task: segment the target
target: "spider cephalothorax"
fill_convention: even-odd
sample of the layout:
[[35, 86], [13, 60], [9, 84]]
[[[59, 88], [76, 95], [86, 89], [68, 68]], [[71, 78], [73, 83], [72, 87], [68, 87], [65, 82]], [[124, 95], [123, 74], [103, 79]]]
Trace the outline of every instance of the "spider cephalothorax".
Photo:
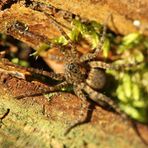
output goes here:
[[82, 71], [80, 65], [76, 62], [72, 62], [70, 63], [65, 63], [64, 68], [64, 73], [66, 81], [71, 84], [76, 85], [78, 83], [80, 83], [84, 81], [85, 79], [85, 75]]

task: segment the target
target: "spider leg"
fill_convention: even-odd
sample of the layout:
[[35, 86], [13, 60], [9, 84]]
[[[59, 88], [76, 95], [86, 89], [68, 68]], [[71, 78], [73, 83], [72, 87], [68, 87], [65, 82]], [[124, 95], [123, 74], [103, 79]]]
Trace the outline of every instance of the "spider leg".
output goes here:
[[84, 83], [83, 85], [83, 83], [79, 85], [74, 87], [74, 91], [77, 97], [78, 96], [82, 101], [80, 112], [80, 113], [77, 119], [71, 123], [65, 131], [64, 135], [65, 133], [65, 135], [69, 133], [71, 129], [77, 126], [77, 125], [81, 125], [80, 124], [85, 122], [86, 121], [86, 117], [84, 115], [84, 111], [87, 107], [86, 102], [87, 99], [84, 94], [82, 90], [83, 88]]
[[139, 63], [130, 63], [118, 65], [113, 64], [109, 64], [101, 61], [92, 61], [90, 62], [89, 63], [90, 67], [95, 68], [108, 69], [121, 70], [125, 70], [126, 68], [133, 67], [138, 64], [141, 64]]
[[78, 52], [74, 49], [74, 50], [72, 49], [76, 47], [72, 47], [69, 51], [69, 48], [63, 46], [63, 47], [59, 45], [58, 48], [59, 49], [61, 50], [58, 50], [60, 54], [55, 55], [49, 54], [48, 57], [49, 58], [52, 60], [56, 61], [57, 62], [61, 62], [66, 61], [70, 58], [68, 57], [73, 57], [74, 61], [76, 58], [77, 62], [79, 58]]
[[106, 32], [107, 28], [107, 24], [111, 16], [111, 15], [110, 13], [104, 23], [103, 28], [102, 36], [101, 37], [99, 43], [94, 52], [95, 53], [88, 53], [84, 55], [80, 58], [80, 61], [83, 62], [91, 60], [97, 57], [98, 53], [100, 53], [102, 51], [102, 47], [105, 40]]
[[98, 105], [102, 105], [103, 101], [104, 102], [111, 106], [116, 112], [117, 113], [121, 114], [123, 117], [124, 119], [125, 114], [123, 114], [123, 113], [114, 101], [110, 98], [105, 95], [94, 90], [90, 87], [87, 85], [84, 86], [84, 91], [89, 94], [90, 99], [97, 103]]
[[68, 86], [69, 84], [65, 81], [61, 83], [51, 87], [43, 88], [45, 89], [38, 87], [36, 89], [38, 92], [26, 94], [18, 96], [17, 96], [14, 98], [21, 99], [25, 97], [31, 97], [40, 96], [44, 94], [51, 93], [52, 92], [59, 91], [64, 87]]
[[32, 73], [39, 74], [40, 75], [49, 77], [56, 80], [64, 80], [64, 78], [63, 74], [53, 73], [55, 72], [50, 72], [38, 69], [32, 68], [27, 68], [25, 69]]
[[[4, 58], [1, 58], [0, 61], [3, 65], [2, 69], [3, 68], [6, 69], [6, 66], [10, 66], [10, 71], [12, 68], [12, 71], [14, 67], [19, 70], [20, 69], [27, 71], [31, 73], [33, 73], [44, 76], [52, 78], [56, 80], [63, 80], [64, 78], [65, 77], [61, 74], [57, 74], [53, 72], [50, 72], [34, 68], [30, 68], [21, 66], [20, 65], [16, 65], [12, 63], [8, 60]], [[9, 72], [9, 69], [8, 70]]]
[[68, 42], [68, 44], [71, 48], [71, 55], [76, 55], [74, 56], [78, 57], [78, 54], [76, 49], [76, 45], [74, 43], [67, 34], [61, 26], [63, 25], [59, 23], [61, 22], [59, 22], [51, 15], [45, 12], [44, 13], [45, 15], [50, 18], [50, 19], [54, 25], [58, 28], [61, 33], [66, 39]]
[[[71, 55], [76, 58], [78, 61], [79, 57], [78, 52], [77, 52], [75, 43], [73, 42], [64, 30], [63, 27], [66, 28], [68, 28], [62, 24], [55, 19], [54, 16], [53, 16], [49, 13], [45, 12], [42, 8], [43, 4], [41, 3], [36, 4], [40, 7], [36, 7], [35, 5], [35, 9], [33, 6], [33, 10], [34, 8], [35, 10], [43, 12], [48, 18], [49, 16], [50, 22], [51, 23], [53, 23], [65, 38], [68, 42], [68, 46], [70, 47], [70, 53], [65, 53], [64, 52], [64, 56], [66, 55], [68, 56], [64, 59], [67, 59], [67, 57], [71, 56]], [[51, 59], [56, 59], [58, 58], [51, 57]], [[60, 57], [58, 61], [61, 61]], [[67, 54], [71, 54], [69, 55]]]
[[65, 58], [63, 53], [62, 51], [62, 55], [56, 55], [58, 54], [54, 55], [56, 54], [50, 54], [52, 53], [48, 54], [48, 57], [49, 59], [60, 63], [61, 62], [65, 61]]
[[106, 33], [107, 27], [107, 25], [111, 17], [111, 14], [109, 14], [104, 23], [103, 28], [102, 37], [101, 35], [100, 41], [97, 48], [96, 47], [95, 54], [97, 55], [102, 49], [103, 44], [105, 40]]
[[70, 37], [69, 37], [61, 26], [59, 22], [52, 16], [45, 12], [44, 12], [46, 16], [50, 17], [50, 19], [51, 19], [53, 24], [58, 28], [61, 33], [66, 39], [66, 40], [71, 41]]
[[70, 37], [69, 37], [61, 26], [62, 26], [62, 24], [56, 20], [53, 16], [48, 13], [44, 12], [45, 15], [50, 18], [51, 22], [56, 26], [61, 33], [66, 39], [69, 43], [71, 46], [72, 43]]
[[101, 61], [92, 61], [90, 62], [89, 63], [89, 64], [91, 68], [95, 68], [108, 69], [114, 69], [114, 66], [111, 64], [106, 63]]
[[102, 106], [102, 104], [103, 106], [105, 102], [106, 103], [112, 107], [116, 113], [120, 115], [123, 120], [131, 122], [131, 120], [128, 115], [123, 112], [119, 107], [112, 99], [101, 93], [97, 92], [87, 85], [84, 86], [84, 91], [88, 93], [90, 97], [90, 99], [97, 103], [97, 104]]
[[[60, 10], [57, 8], [51, 5], [48, 5], [41, 2], [37, 2], [33, 1], [34, 2], [30, 2], [33, 4], [29, 6], [30, 8], [37, 11], [42, 12], [47, 16], [50, 17], [50, 16], [55, 17], [56, 13], [58, 13], [60, 11], [62, 15], [62, 16], [64, 19], [68, 18], [66, 19], [71, 19], [73, 14], [65, 10]], [[56, 21], [59, 25], [64, 27], [70, 30], [70, 27], [67, 26], [57, 21]]]

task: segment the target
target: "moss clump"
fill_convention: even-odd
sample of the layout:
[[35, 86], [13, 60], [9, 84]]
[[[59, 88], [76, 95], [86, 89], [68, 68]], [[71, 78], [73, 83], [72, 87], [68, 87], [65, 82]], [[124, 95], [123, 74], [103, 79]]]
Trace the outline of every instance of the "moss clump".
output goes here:
[[[117, 56], [117, 60], [112, 60], [113, 63], [117, 65], [126, 65], [131, 64], [131, 66], [127, 66], [125, 70], [123, 71], [107, 70], [107, 73], [112, 75], [115, 79], [116, 80], [115, 84], [117, 87], [113, 90], [106, 90], [109, 91], [111, 96], [117, 98], [119, 105], [123, 111], [133, 118], [141, 122], [147, 123], [148, 121], [147, 115], [148, 111], [148, 88], [147, 90], [148, 77], [146, 77], [148, 69], [147, 66], [146, 57], [145, 53], [148, 47], [148, 39], [138, 32], [136, 32], [123, 36], [114, 35], [113, 33], [109, 32], [107, 34], [106, 32], [106, 36], [102, 49], [103, 51], [103, 55], [104, 59], [112, 59]], [[73, 20], [72, 23], [72, 29], [70, 33], [68, 35], [72, 41], [77, 42], [78, 42], [82, 39], [86, 40], [90, 43], [92, 50], [96, 48], [97, 48], [98, 45], [101, 37], [101, 34], [103, 26], [93, 21], [88, 23], [82, 23], [78, 20]], [[62, 44], [60, 45], [65, 46], [69, 43], [68, 42], [64, 36], [61, 36], [57, 38], [52, 41], [57, 44]]]

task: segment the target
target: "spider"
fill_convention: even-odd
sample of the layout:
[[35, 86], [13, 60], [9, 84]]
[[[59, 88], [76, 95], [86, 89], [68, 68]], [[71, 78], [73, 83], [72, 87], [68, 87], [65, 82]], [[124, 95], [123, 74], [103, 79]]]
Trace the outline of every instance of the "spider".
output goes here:
[[[64, 31], [60, 26], [56, 20], [51, 16], [51, 18], [53, 22], [58, 28], [69, 42], [69, 44], [65, 47], [61, 47], [61, 51], [63, 55], [63, 57], [55, 57], [54, 59], [58, 61], [65, 61], [64, 66], [64, 73], [62, 74], [57, 74], [53, 72], [49, 72], [37, 69], [31, 68], [26, 68], [19, 66], [17, 66], [4, 59], [1, 59], [1, 61], [4, 65], [1, 66], [0, 64], [0, 67], [5, 70], [19, 78], [25, 78], [23, 77], [22, 77], [21, 73], [15, 73], [13, 67], [18, 67], [18, 69], [25, 69], [31, 73], [34, 73], [52, 78], [60, 81], [62, 82], [52, 87], [49, 87], [43, 90], [42, 90], [37, 94], [28, 94], [29, 97], [30, 96], [42, 95], [44, 93], [49, 93], [53, 91], [57, 91], [64, 87], [70, 85], [68, 84], [72, 84], [73, 86], [74, 93], [81, 99], [82, 99], [82, 106], [80, 109], [81, 112], [77, 119], [72, 123], [68, 127], [65, 132], [66, 135], [75, 125], [79, 125], [79, 123], [81, 123], [86, 120], [83, 117], [83, 110], [87, 108], [86, 103], [87, 98], [84, 92], [88, 94], [90, 99], [97, 103], [97, 104], [102, 106], [102, 101], [103, 103], [105, 102], [111, 106], [117, 113], [121, 114], [123, 118], [128, 119], [129, 119], [127, 115], [123, 113], [114, 101], [105, 95], [99, 92], [104, 86], [106, 82], [106, 75], [104, 71], [104, 70], [109, 69], [121, 70], [125, 68], [126, 67], [133, 66], [133, 64], [123, 65], [119, 65], [121, 66], [106, 63], [101, 61], [96, 60], [97, 55], [101, 52], [103, 43], [105, 39], [106, 27], [106, 22], [103, 29], [103, 31], [102, 36], [100, 40], [100, 42], [98, 46], [94, 51], [95, 52], [85, 54], [81, 56], [79, 54], [74, 43], [73, 43]], [[34, 38], [38, 38], [43, 41], [43, 37], [37, 35], [30, 32], [29, 33], [28, 27], [19, 22], [16, 21], [14, 27], [13, 25], [13, 29], [18, 31], [17, 33], [22, 34], [20, 35], [33, 36]], [[3, 120], [8, 114], [10, 110], [8, 109], [6, 113], [2, 116], [1, 120]], [[16, 97], [19, 98], [26, 97], [27, 95], [26, 94], [23, 96]], [[4, 66], [5, 65], [10, 68], [6, 69], [8, 68]], [[48, 17], [49, 15], [45, 13]]]
[[[106, 26], [107, 23], [104, 24], [102, 36], [100, 40], [100, 42], [98, 46], [93, 53], [88, 53], [81, 56], [79, 54], [74, 43], [72, 42], [68, 36], [64, 31], [52, 17], [51, 17], [56, 26], [57, 26], [62, 33], [65, 38], [69, 41], [69, 43], [65, 48], [64, 46], [64, 50], [60, 49], [63, 55], [62, 57], [56, 57], [55, 55], [54, 59], [58, 61], [65, 61], [64, 64], [64, 72], [63, 76], [65, 84], [65, 85], [72, 84], [73, 86], [73, 90], [76, 96], [78, 96], [83, 101], [81, 111], [76, 121], [73, 122], [68, 128], [65, 133], [65, 134], [69, 132], [74, 126], [82, 122], [86, 119], [82, 120], [83, 114], [83, 110], [86, 109], [86, 102], [87, 98], [84, 92], [88, 94], [90, 99], [100, 105], [105, 102], [106, 103], [113, 108], [116, 112], [122, 114], [123, 118], [127, 118], [125, 114], [122, 113], [122, 112], [115, 102], [111, 99], [105, 95], [99, 92], [99, 90], [103, 88], [105, 86], [106, 82], [106, 75], [104, 71], [102, 70], [109, 69], [113, 69], [117, 70], [122, 69], [125, 65], [119, 66], [111, 64], [110, 64], [100, 61], [95, 60], [99, 52], [100, 53], [101, 52], [104, 41], [105, 40]], [[107, 18], [106, 22], [107, 22], [109, 18]]]
[[[42, 93], [34, 94], [28, 96], [32, 96], [49, 92], [61, 90], [61, 88], [65, 87], [69, 85], [73, 85], [73, 90], [76, 95], [77, 96], [81, 99], [83, 100], [82, 106], [81, 109], [80, 114], [76, 120], [71, 124], [67, 130], [67, 132], [75, 125], [82, 121], [83, 111], [86, 107], [86, 102], [87, 98], [85, 94], [85, 93], [89, 95], [89, 98], [95, 102], [100, 105], [101, 104], [102, 106], [102, 102], [106, 102], [108, 104], [113, 108], [117, 111], [115, 112], [121, 113], [120, 109], [118, 108], [116, 103], [111, 99], [105, 95], [99, 92], [99, 90], [103, 88], [105, 84], [106, 80], [106, 76], [104, 70], [107, 69], [115, 69], [117, 70], [125, 66], [117, 66], [100, 61], [96, 60], [95, 60], [97, 56], [102, 50], [102, 48], [105, 38], [107, 22], [109, 17], [107, 18], [103, 28], [102, 36], [99, 43], [97, 47], [92, 53], [88, 53], [80, 56], [79, 52], [77, 51], [75, 43], [73, 42], [65, 32], [58, 22], [55, 20], [53, 16], [45, 12], [43, 13], [48, 17], [50, 17], [51, 23], [54, 23], [60, 31], [64, 37], [68, 40], [68, 45], [64, 46], [61, 46], [61, 52], [63, 56], [61, 57], [56, 56], [54, 57], [48, 57], [51, 58], [55, 58], [53, 59], [59, 62], [60, 61], [65, 61], [64, 64], [64, 73], [57, 74], [53, 72], [49, 72], [31, 68], [26, 68], [26, 70], [32, 72], [30, 73], [34, 73], [50, 77], [57, 80], [61, 80], [61, 83], [43, 90], [42, 91], [41, 89]], [[23, 36], [22, 32], [24, 29], [25, 35], [30, 35], [30, 33], [28, 29], [20, 23], [18, 27], [18, 22], [17, 21], [15, 27], [13, 27], [13, 29], [18, 30], [20, 30]], [[5, 61], [5, 65], [7, 65], [11, 66], [11, 64], [7, 61]], [[23, 96], [19, 96], [18, 98], [25, 97]], [[21, 28], [19, 27], [22, 26]], [[34, 37], [36, 36], [35, 34]]]
[[[53, 57], [49, 55], [49, 58], [55, 58], [53, 59], [59, 62], [61, 61], [65, 61], [64, 64], [64, 73], [57, 74], [53, 72], [49, 72], [31, 68], [25, 68], [32, 73], [34, 73], [50, 77], [57, 80], [61, 80], [61, 83], [58, 84], [41, 91], [43, 93], [33, 94], [28, 96], [31, 96], [38, 95], [49, 92], [61, 90], [61, 88], [71, 85], [73, 86], [73, 90], [76, 96], [78, 96], [83, 101], [82, 106], [80, 110], [80, 114], [76, 120], [72, 123], [70, 125], [67, 129], [65, 133], [67, 133], [76, 125], [82, 122], [86, 119], [83, 119], [84, 115], [83, 114], [83, 110], [87, 108], [86, 103], [87, 97], [84, 93], [88, 94], [89, 98], [95, 102], [100, 105], [105, 102], [106, 103], [114, 109], [117, 113], [121, 113], [124, 117], [124, 115], [115, 102], [111, 99], [105, 95], [99, 92], [99, 90], [103, 88], [106, 82], [106, 75], [104, 71], [104, 70], [109, 69], [114, 69], [118, 70], [124, 67], [123, 65], [119, 66], [111, 64], [96, 60], [97, 55], [102, 51], [102, 48], [105, 38], [106, 29], [107, 23], [104, 24], [103, 29], [102, 35], [100, 39], [100, 41], [97, 47], [92, 53], [88, 53], [80, 56], [79, 52], [77, 51], [75, 43], [73, 42], [61, 27], [55, 19], [51, 16], [45, 13], [48, 17], [50, 17], [52, 21], [57, 27], [61, 32], [64, 37], [68, 40], [68, 45], [64, 46], [60, 46], [61, 48], [61, 54], [64, 55], [59, 57], [57, 56]], [[5, 65], [7, 65], [11, 66], [10, 62], [5, 61]], [[19, 96], [18, 98], [25, 97], [23, 96]], [[29, 30], [25, 30], [26, 33]], [[107, 18], [106, 23], [108, 20]]]

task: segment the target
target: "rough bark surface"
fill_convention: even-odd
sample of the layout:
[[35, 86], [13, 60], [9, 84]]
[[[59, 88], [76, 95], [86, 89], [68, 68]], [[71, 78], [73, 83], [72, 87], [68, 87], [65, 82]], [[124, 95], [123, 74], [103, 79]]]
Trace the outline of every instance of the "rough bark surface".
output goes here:
[[[48, 87], [40, 83], [34, 82], [28, 82], [24, 80], [18, 79], [4, 73], [1, 73], [0, 86], [0, 112], [1, 118], [5, 113], [9, 107], [10, 110], [9, 114], [2, 120], [0, 131], [0, 135], [1, 137], [0, 141], [1, 147], [39, 147], [37, 148], [46, 147], [55, 147], [59, 148], [66, 147], [80, 147], [97, 148], [98, 146], [102, 148], [107, 147], [113, 148], [117, 146], [121, 148], [145, 148], [147, 147], [138, 135], [133, 128], [128, 122], [123, 120], [120, 116], [113, 113], [105, 110], [96, 105], [91, 102], [90, 109], [83, 111], [87, 113], [88, 122], [84, 124], [78, 126], [72, 129], [68, 135], [64, 136], [64, 132], [69, 123], [70, 123], [76, 119], [80, 109], [81, 105], [81, 100], [75, 96], [71, 94], [67, 93], [59, 93], [54, 96], [50, 97], [46, 96], [30, 97], [25, 97], [18, 101], [15, 97], [20, 95], [36, 93], [38, 88], [45, 88]], [[148, 142], [148, 129], [146, 126], [138, 124], [137, 129], [144, 140]]]
[[[79, 147], [99, 147], [105, 148], [109, 147], [111, 148], [117, 146], [121, 148], [143, 148], [147, 147], [136, 133], [128, 122], [123, 120], [120, 116], [96, 106], [91, 102], [90, 110], [84, 110], [88, 115], [89, 122], [76, 127], [66, 136], [63, 135], [64, 131], [69, 124], [77, 118], [81, 105], [81, 100], [72, 94], [66, 93], [60, 93], [57, 95], [50, 97], [46, 96], [31, 97], [27, 97], [17, 100], [15, 97], [20, 95], [38, 93], [39, 88], [44, 89], [48, 86], [38, 82], [28, 82], [25, 80], [15, 78], [5, 73], [0, 73], [0, 114], [2, 118], [9, 107], [10, 112], [2, 121], [0, 131], [0, 141], [1, 147]], [[59, 0], [37, 0], [46, 4], [50, 3], [56, 7], [72, 12], [90, 20], [94, 20], [103, 22], [110, 11], [113, 13], [113, 21], [116, 27], [110, 21], [109, 25], [112, 29], [117, 31], [122, 34], [126, 34], [137, 30], [133, 25], [133, 20], [140, 19], [142, 26], [138, 29], [143, 30], [143, 34], [147, 34], [147, 30], [148, 18], [146, 11], [148, 5], [146, 0], [142, 2], [134, 0], [130, 8], [128, 7], [129, 1], [117, 1], [109, 0], [111, 1], [83, 0], [71, 0], [67, 1]], [[21, 4], [17, 3], [12, 5], [10, 8], [0, 12], [0, 32], [10, 35], [26, 43], [30, 46], [36, 49], [37, 46], [42, 42], [46, 42], [47, 37], [49, 40], [62, 34], [53, 24], [50, 19], [41, 12], [35, 11], [30, 8], [27, 8]], [[34, 36], [28, 36], [24, 33], [14, 30], [9, 33], [8, 29], [15, 21], [19, 21], [25, 24], [29, 27], [29, 31], [39, 36], [35, 39]], [[138, 124], [138, 130], [143, 139], [148, 142], [148, 130], [146, 126]], [[71, 25], [61, 18], [61, 14], [57, 14], [56, 19], [68, 27]], [[48, 63], [48, 54], [43, 52], [41, 54]], [[64, 30], [68, 33], [68, 28]], [[53, 64], [50, 60], [49, 65]], [[143, 3], [145, 7], [141, 7]], [[83, 48], [83, 52], [87, 52], [85, 50]], [[122, 9], [120, 8], [122, 3]]]
[[[112, 14], [112, 19], [108, 24], [109, 27], [113, 30], [118, 33], [125, 34], [129, 34], [127, 33], [133, 32], [140, 29], [144, 34], [148, 35], [148, 16], [147, 12], [148, 8], [148, 1], [146, 0], [98, 0], [45, 0], [41, 0], [39, 1], [50, 3], [56, 7], [72, 12], [79, 15], [84, 18], [86, 18], [90, 20], [95, 20], [95, 21], [103, 23], [106, 18], [109, 14]], [[141, 26], [137, 28], [133, 24], [134, 20], [138, 20], [141, 22]]]

